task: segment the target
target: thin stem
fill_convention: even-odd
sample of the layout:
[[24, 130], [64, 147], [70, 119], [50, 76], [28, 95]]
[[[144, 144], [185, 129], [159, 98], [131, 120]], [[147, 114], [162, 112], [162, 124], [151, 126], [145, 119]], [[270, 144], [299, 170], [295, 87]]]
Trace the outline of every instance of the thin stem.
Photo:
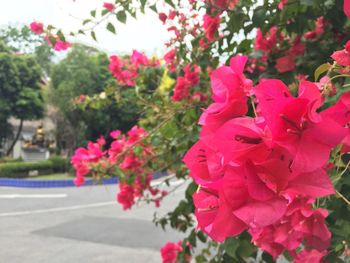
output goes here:
[[342, 177], [345, 173], [349, 167], [350, 165], [350, 161], [349, 161], [346, 166], [344, 170], [343, 170], [339, 176], [340, 177]]
[[252, 107], [255, 117], [257, 117], [257, 114], [255, 105], [253, 100], [251, 97], [250, 101], [251, 99], [251, 103]]
[[333, 80], [338, 78], [345, 77], [350, 77], [350, 75], [346, 74], [340, 74], [342, 75], [337, 75], [329, 79], [324, 85], [326, 85]]
[[348, 203], [346, 204], [350, 206], [350, 201], [343, 195], [338, 191], [336, 189], [336, 193], [339, 197], [343, 199], [345, 203]]

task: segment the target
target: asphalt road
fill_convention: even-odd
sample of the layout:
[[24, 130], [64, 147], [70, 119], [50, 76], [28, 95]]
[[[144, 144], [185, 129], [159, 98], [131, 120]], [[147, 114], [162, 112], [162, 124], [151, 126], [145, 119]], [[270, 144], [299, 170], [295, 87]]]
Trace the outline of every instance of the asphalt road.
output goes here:
[[[155, 227], [152, 221], [155, 209], [153, 204], [140, 204], [128, 212], [123, 211], [121, 205], [116, 203], [117, 185], [110, 186], [97, 186], [78, 188], [34, 189], [6, 188], [0, 188], [0, 263], [88, 263], [93, 262], [134, 263], [161, 262], [159, 250], [167, 241], [177, 242], [182, 238], [179, 234], [170, 230], [166, 232], [159, 228]], [[161, 215], [175, 207], [179, 200], [183, 198], [186, 186], [182, 185], [164, 200], [157, 212]], [[174, 185], [178, 185], [182, 182], [174, 182]]]

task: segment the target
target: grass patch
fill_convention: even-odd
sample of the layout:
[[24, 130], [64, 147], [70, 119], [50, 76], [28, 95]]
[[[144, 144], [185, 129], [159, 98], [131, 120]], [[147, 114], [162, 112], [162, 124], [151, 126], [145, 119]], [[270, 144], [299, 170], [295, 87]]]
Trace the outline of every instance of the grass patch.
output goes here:
[[49, 175], [37, 176], [33, 177], [25, 178], [25, 180], [73, 180], [74, 178], [75, 177], [67, 173], [60, 173], [58, 174], [53, 174]]

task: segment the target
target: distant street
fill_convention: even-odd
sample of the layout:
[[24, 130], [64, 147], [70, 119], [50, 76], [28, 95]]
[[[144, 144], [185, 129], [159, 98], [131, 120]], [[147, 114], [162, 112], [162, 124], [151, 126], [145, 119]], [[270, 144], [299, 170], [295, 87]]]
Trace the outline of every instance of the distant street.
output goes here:
[[[161, 228], [156, 228], [152, 222], [155, 209], [153, 204], [142, 204], [125, 213], [116, 201], [117, 185], [111, 186], [98, 186], [77, 188], [36, 189], [0, 188], [0, 262], [9, 263], [79, 263], [110, 262], [117, 263], [121, 262], [134, 263], [161, 262], [159, 250], [167, 241], [177, 242], [182, 238], [179, 234], [171, 231], [163, 232]], [[185, 186], [183, 185], [162, 202], [161, 206], [157, 211], [161, 215], [173, 209], [180, 199], [184, 196]], [[178, 185], [182, 182], [173, 182]]]

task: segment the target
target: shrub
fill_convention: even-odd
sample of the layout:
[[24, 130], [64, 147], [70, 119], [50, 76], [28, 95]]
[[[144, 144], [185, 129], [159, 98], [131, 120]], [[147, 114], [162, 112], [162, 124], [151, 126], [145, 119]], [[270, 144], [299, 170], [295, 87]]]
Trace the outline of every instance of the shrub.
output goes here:
[[37, 171], [38, 175], [41, 175], [54, 173], [65, 172], [67, 165], [66, 160], [58, 156], [54, 156], [47, 160], [35, 162], [16, 162], [4, 163], [0, 164], [0, 177], [19, 178], [23, 178], [28, 177], [30, 172]]

